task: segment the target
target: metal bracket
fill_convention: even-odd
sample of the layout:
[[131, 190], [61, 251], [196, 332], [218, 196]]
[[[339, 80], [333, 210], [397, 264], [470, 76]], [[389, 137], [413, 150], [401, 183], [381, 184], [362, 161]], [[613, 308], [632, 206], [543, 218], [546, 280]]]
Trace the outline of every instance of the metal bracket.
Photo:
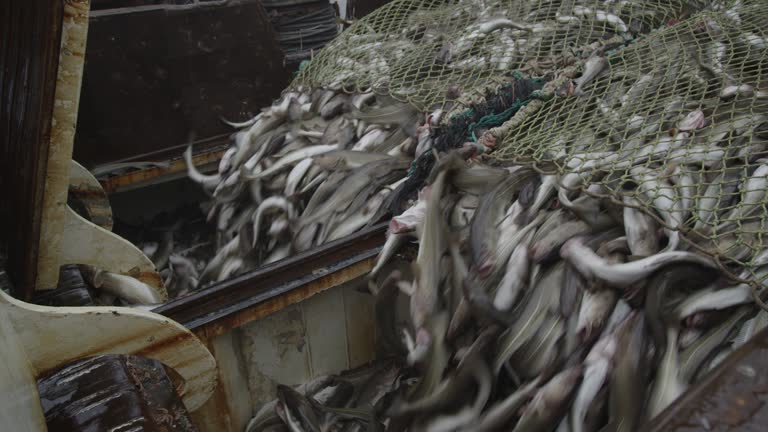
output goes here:
[[[0, 291], [0, 323], [3, 330], [0, 334], [0, 351], [19, 350], [19, 359], [26, 357], [28, 364], [20, 360], [9, 367], [25, 369], [13, 373], [36, 377], [75, 360], [101, 354], [131, 354], [157, 360], [174, 369], [184, 379], [178, 391], [189, 412], [203, 405], [212, 394], [216, 386], [218, 373], [215, 359], [199, 339], [181, 325], [165, 317], [149, 312], [119, 307], [48, 307], [25, 303], [15, 299]], [[38, 401], [22, 400], [23, 404], [30, 405]], [[7, 395], [14, 395], [16, 390], [7, 388]], [[25, 397], [32, 397], [31, 390], [37, 388], [33, 387]], [[11, 384], [4, 379], [3, 386]]]
[[160, 275], [152, 261], [137, 247], [123, 238], [109, 231], [86, 220], [67, 206], [62, 241], [62, 247], [59, 264], [86, 264], [108, 272], [123, 274], [133, 277], [155, 289], [162, 300], [166, 301], [168, 297]]

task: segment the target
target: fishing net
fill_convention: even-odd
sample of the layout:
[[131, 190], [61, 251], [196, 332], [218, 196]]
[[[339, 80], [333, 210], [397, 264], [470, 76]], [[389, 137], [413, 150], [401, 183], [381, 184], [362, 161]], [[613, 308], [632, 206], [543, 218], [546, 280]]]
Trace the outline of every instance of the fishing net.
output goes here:
[[397, 0], [379, 9], [353, 25], [317, 55], [299, 73], [292, 86], [335, 88], [351, 92], [373, 91], [390, 95], [403, 102], [409, 102], [422, 111], [429, 111], [455, 101], [455, 106], [466, 106], [484, 95], [488, 89], [508, 82], [513, 70], [530, 76], [541, 76], [556, 69], [576, 62], [583, 49], [618, 47], [661, 26], [670, 24], [706, 7], [710, 2], [697, 0], [583, 1], [511, 0], [463, 0], [449, 1], [427, 0]]
[[[768, 9], [763, 1], [741, 2], [703, 12], [670, 27], [651, 33], [632, 45], [609, 54], [597, 77], [564, 97], [558, 97], [529, 106], [499, 128], [491, 130], [499, 145], [494, 157], [503, 161], [532, 164], [545, 173], [557, 174], [562, 187], [581, 190], [598, 197], [610, 198], [613, 202], [647, 210], [665, 227], [682, 233], [685, 243], [713, 256], [740, 278], [763, 282], [768, 274], [765, 254], [768, 223], [768, 97]], [[599, 59], [584, 61], [583, 74], [594, 72]]]

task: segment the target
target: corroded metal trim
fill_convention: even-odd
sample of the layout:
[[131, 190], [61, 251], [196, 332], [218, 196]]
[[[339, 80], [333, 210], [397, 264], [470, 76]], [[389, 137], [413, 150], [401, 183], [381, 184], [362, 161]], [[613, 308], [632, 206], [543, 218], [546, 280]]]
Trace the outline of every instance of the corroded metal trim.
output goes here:
[[[187, 167], [183, 158], [180, 157], [165, 161], [165, 166], [159, 166], [133, 171], [112, 177], [99, 181], [107, 194], [122, 192], [143, 187], [150, 185], [178, 179], [186, 177]], [[217, 167], [219, 161], [228, 147], [228, 143], [201, 152], [197, 152], [193, 156], [193, 162], [198, 169], [203, 172], [210, 171], [214, 171]]]
[[308, 298], [315, 294], [366, 274], [371, 268], [384, 242], [387, 223], [382, 223], [339, 240], [222, 282], [170, 302], [152, 311], [171, 318], [206, 339], [265, 316]]

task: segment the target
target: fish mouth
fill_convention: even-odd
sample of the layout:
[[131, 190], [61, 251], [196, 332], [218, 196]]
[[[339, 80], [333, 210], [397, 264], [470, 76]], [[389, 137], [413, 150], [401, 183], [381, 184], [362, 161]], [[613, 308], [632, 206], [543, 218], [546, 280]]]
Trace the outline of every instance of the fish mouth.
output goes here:
[[491, 274], [494, 268], [495, 264], [495, 259], [490, 256], [485, 256], [476, 268], [476, 272], [478, 276], [482, 279], [488, 278]]

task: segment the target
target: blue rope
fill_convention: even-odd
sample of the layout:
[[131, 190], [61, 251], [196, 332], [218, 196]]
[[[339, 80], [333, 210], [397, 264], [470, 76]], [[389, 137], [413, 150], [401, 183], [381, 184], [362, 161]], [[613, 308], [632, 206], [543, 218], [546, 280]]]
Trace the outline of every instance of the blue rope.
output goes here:
[[302, 60], [298, 67], [298, 70], [295, 71], [293, 75], [296, 77], [308, 67], [310, 60], [308, 59]]

